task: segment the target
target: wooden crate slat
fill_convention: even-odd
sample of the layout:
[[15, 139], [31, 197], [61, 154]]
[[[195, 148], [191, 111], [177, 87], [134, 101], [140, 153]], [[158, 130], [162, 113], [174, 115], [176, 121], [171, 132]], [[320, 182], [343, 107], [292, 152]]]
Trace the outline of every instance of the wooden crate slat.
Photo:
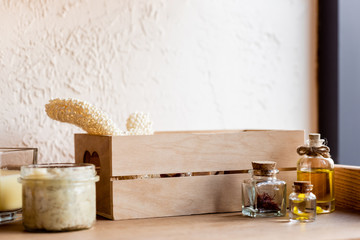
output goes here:
[[304, 143], [304, 131], [287, 131], [239, 131], [208, 133], [209, 132], [197, 133], [164, 133], [147, 136], [112, 137], [112, 176], [118, 176], [167, 173], [188, 172], [200, 172], [226, 170], [241, 170], [251, 168], [251, 161], [258, 160], [258, 161], [269, 160], [278, 162], [278, 167], [294, 167], [298, 158], [296, 147]]
[[[233, 174], [229, 175], [219, 175], [190, 177], [145, 179], [112, 181], [113, 195], [114, 219], [117, 220], [124, 219], [158, 217], [208, 213], [241, 211], [241, 187], [243, 180], [249, 178], [250, 174]], [[281, 172], [278, 178], [287, 182], [287, 193], [290, 194], [292, 182], [296, 180], [296, 171]]]
[[360, 210], [360, 167], [353, 166], [339, 165], [335, 165], [335, 199], [337, 207], [347, 208], [356, 210]]
[[174, 178], [152, 179], [120, 181], [112, 182], [114, 194], [114, 220], [122, 219], [137, 218], [158, 217], [197, 214], [215, 212], [224, 212], [241, 211], [241, 182], [245, 176], [235, 175], [220, 175], [218, 176], [202, 176], [196, 177]]

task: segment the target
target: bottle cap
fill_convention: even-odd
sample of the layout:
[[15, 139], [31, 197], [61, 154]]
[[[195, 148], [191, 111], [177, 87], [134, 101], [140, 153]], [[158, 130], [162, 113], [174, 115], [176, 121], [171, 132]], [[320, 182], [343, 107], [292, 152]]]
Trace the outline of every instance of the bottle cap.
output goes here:
[[311, 191], [313, 186], [310, 181], [296, 181], [293, 183], [294, 191], [297, 192], [302, 193], [306, 193], [307, 191]]
[[310, 147], [321, 147], [323, 144], [324, 140], [320, 138], [320, 134], [318, 133], [311, 133], [310, 132], [309, 137], [308, 143]]
[[318, 133], [310, 133], [309, 136], [309, 140], [315, 141], [319, 141], [320, 139], [320, 134]]
[[256, 170], [264, 171], [275, 170], [276, 164], [276, 162], [270, 161], [253, 161], [252, 164], [253, 169]]

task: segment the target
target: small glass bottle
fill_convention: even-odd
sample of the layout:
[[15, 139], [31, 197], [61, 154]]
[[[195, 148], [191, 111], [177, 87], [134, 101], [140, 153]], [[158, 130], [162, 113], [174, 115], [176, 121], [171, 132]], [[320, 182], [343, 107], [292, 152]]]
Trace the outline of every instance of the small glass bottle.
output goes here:
[[244, 181], [242, 185], [242, 214], [251, 217], [269, 217], [286, 216], [286, 183], [276, 178], [278, 171], [275, 167], [277, 163], [269, 161], [252, 161], [253, 170], [248, 170], [252, 177]]
[[290, 220], [296, 222], [311, 222], [315, 220], [316, 216], [316, 197], [311, 191], [313, 187], [309, 181], [295, 181], [293, 185], [293, 191], [289, 197], [289, 207], [290, 211], [289, 216]]
[[300, 146], [297, 150], [298, 154], [302, 156], [297, 163], [297, 181], [310, 181], [313, 186], [313, 192], [316, 196], [317, 200], [317, 214], [329, 213], [335, 211], [334, 179], [334, 163], [329, 154], [330, 150], [325, 144], [324, 146], [324, 140], [320, 138], [320, 134], [311, 133], [309, 135], [309, 139], [304, 146]]

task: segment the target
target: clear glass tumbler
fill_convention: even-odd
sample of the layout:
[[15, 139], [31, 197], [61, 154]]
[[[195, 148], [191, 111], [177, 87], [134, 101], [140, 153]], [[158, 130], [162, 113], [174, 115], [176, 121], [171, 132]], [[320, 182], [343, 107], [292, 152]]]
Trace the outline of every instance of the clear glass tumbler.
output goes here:
[[37, 160], [37, 148], [0, 148], [0, 224], [2, 224], [22, 219], [21, 218], [22, 202], [22, 187], [18, 180], [20, 176], [20, 167], [26, 165], [32, 164], [36, 164]]

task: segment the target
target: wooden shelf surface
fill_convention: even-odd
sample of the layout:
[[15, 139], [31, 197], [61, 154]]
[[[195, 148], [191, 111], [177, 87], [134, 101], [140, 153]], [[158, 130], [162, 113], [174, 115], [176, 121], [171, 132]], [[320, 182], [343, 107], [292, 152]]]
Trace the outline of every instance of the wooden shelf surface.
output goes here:
[[239, 213], [209, 214], [161, 218], [141, 219], [114, 221], [103, 219], [98, 219], [93, 229], [60, 233], [33, 233], [25, 232], [20, 222], [0, 225], [0, 239], [9, 239], [14, 240], [21, 239], [25, 239], [29, 240], [34, 239], [38, 240], [45, 239], [49, 240], [82, 239], [82, 240], [128, 239], [134, 240], [139, 239], [232, 239], [303, 239], [360, 239], [360, 213], [355, 211], [343, 210], [337, 209], [334, 213], [318, 216], [316, 221], [311, 223], [291, 223], [287, 217], [275, 218], [262, 218], [254, 219], [243, 216]]

